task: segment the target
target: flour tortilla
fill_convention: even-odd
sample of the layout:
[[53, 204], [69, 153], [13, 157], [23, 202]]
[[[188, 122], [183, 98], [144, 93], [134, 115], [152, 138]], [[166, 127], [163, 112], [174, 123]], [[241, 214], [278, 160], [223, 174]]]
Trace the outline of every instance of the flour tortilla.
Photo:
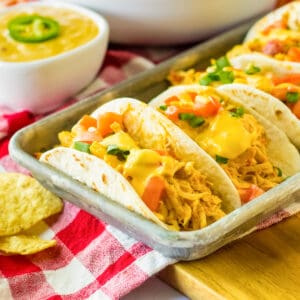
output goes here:
[[287, 61], [281, 61], [270, 57], [261, 53], [255, 52], [247, 53], [238, 55], [233, 57], [229, 55], [228, 58], [232, 66], [237, 69], [246, 71], [250, 65], [253, 65], [260, 68], [262, 74], [271, 73], [275, 75], [280, 76], [296, 73], [300, 73], [300, 63]]
[[[222, 168], [205, 152], [193, 141], [175, 125], [154, 109], [139, 101], [131, 98], [120, 98], [103, 105], [91, 114], [94, 118], [106, 112], [115, 112], [123, 115], [123, 123], [128, 133], [134, 140], [138, 141], [140, 146], [144, 148], [166, 151], [171, 152], [179, 161], [194, 161], [195, 168], [207, 176], [207, 180], [212, 184], [212, 191], [222, 199], [222, 209], [227, 213], [237, 208], [241, 205], [240, 199], [236, 189]], [[144, 203], [126, 179], [119, 173], [102, 160], [92, 155], [69, 148], [61, 147], [57, 147], [42, 154], [40, 160], [60, 170], [75, 179], [83, 183], [111, 199], [121, 204], [127, 208], [140, 214], [163, 227], [168, 229], [168, 226], [160, 221], [150, 209]]]
[[300, 121], [283, 102], [274, 97], [267, 93], [247, 85], [241, 84], [227, 84], [229, 85], [224, 85], [217, 88], [220, 91], [235, 100], [243, 103], [267, 119], [273, 124], [286, 133], [292, 143], [300, 150]]
[[[260, 68], [262, 72], [271, 72], [278, 76], [287, 74], [296, 73], [300, 73], [300, 63], [287, 61], [283, 61], [275, 59], [261, 53], [255, 52], [241, 54], [232, 58], [229, 51], [228, 57], [230, 61], [231, 65], [238, 69], [246, 70], [249, 65], [254, 65]], [[249, 30], [244, 40], [244, 43], [257, 38], [260, 39], [260, 32], [267, 27], [277, 21], [281, 19], [283, 15], [287, 12], [289, 13], [288, 24], [289, 28], [294, 29], [297, 35], [299, 35], [300, 13], [300, 2], [292, 2], [285, 5], [268, 14], [255, 23]]]
[[287, 4], [269, 13], [257, 21], [248, 31], [246, 36], [244, 40], [246, 42], [254, 39], [258, 36], [260, 32], [277, 21], [279, 21], [283, 18], [281, 17], [287, 13], [288, 13], [289, 16], [287, 21], [288, 25], [291, 30], [299, 31], [300, 9], [300, 2], [296, 1]]
[[[281, 169], [283, 173], [283, 176], [291, 176], [300, 171], [300, 156], [298, 151], [295, 147], [289, 140], [285, 133], [255, 111], [251, 107], [248, 102], [244, 102], [242, 98], [236, 97], [228, 96], [229, 92], [225, 92], [218, 88], [216, 90], [223, 98], [232, 103], [244, 107], [245, 111], [253, 115], [265, 129], [266, 135], [268, 141], [267, 148], [267, 154], [272, 164]], [[201, 86], [196, 84], [194, 85], [184, 85], [171, 87], [159, 95], [150, 102], [149, 105], [156, 108], [164, 104], [164, 101], [171, 96], [178, 95], [183, 92], [188, 91], [203, 92], [208, 89], [214, 89], [211, 87]], [[240, 94], [236, 91], [231, 93], [234, 94]]]

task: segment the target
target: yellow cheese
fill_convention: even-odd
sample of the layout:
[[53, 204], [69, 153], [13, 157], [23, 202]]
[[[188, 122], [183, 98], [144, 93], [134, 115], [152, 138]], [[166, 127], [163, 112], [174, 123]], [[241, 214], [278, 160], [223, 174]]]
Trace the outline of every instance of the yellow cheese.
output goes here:
[[120, 149], [125, 150], [137, 149], [138, 147], [134, 140], [126, 133], [124, 131], [120, 131], [103, 139], [100, 143], [102, 145], [107, 147], [110, 145], [117, 145]]
[[161, 164], [161, 156], [156, 152], [152, 150], [146, 149], [132, 149], [124, 165], [124, 171], [123, 173], [126, 178], [130, 178], [131, 180], [130, 182], [140, 196], [143, 194], [147, 180], [150, 177], [159, 173], [159, 168]]
[[228, 111], [222, 111], [213, 119], [207, 129], [199, 134], [196, 138], [196, 142], [206, 151], [212, 156], [218, 155], [224, 157], [231, 159], [235, 158], [241, 154], [250, 147], [252, 140], [252, 136], [250, 132], [248, 132], [244, 126], [242, 118], [235, 117], [231, 116]]
[[[23, 62], [46, 58], [71, 50], [86, 43], [96, 37], [99, 31], [98, 27], [93, 20], [86, 16], [73, 10], [63, 8], [49, 7], [36, 7], [32, 8], [24, 8], [16, 12], [9, 12], [0, 16], [0, 61], [15, 62]], [[57, 21], [60, 26], [60, 33], [58, 37], [44, 42], [31, 44], [18, 42], [11, 38], [7, 28], [9, 21], [18, 16], [34, 15], [33, 14], [51, 18]]]
[[119, 170], [123, 175], [131, 184], [139, 195], [142, 196], [146, 186], [148, 179], [154, 176], [174, 176], [174, 174], [178, 168], [178, 164], [184, 164], [176, 160], [173, 157], [165, 155], [161, 155], [156, 151], [148, 149], [140, 149], [133, 139], [126, 133], [122, 131], [119, 131], [114, 134], [107, 137], [100, 142], [101, 146], [107, 147], [110, 145], [116, 145], [121, 150], [129, 150], [129, 154], [124, 161], [120, 161], [115, 155], [104, 155], [103, 159], [113, 167]]

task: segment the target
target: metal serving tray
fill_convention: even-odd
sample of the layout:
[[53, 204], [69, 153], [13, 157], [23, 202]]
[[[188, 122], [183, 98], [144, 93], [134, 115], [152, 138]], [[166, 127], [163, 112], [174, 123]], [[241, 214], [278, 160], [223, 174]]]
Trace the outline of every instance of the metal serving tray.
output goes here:
[[235, 44], [240, 43], [252, 22], [251, 22], [220, 35], [208, 41], [198, 45], [155, 67], [96, 95], [86, 99], [66, 109], [52, 115], [21, 130], [14, 135], [10, 144], [10, 155], [23, 166], [31, 171], [33, 176], [39, 180], [44, 186], [66, 200], [89, 212], [104, 221], [109, 223], [167, 256], [180, 260], [190, 260], [200, 258], [209, 254], [226, 244], [246, 234], [254, 226], [267, 217], [291, 203], [300, 200], [300, 173], [293, 176], [261, 196], [227, 215], [218, 221], [201, 230], [189, 232], [174, 232], [166, 230], [139, 215], [128, 210], [122, 206], [96, 192], [49, 166], [38, 161], [32, 154], [39, 151], [43, 151], [52, 147], [57, 143], [57, 133], [63, 130], [70, 129], [83, 114], [90, 113], [102, 104], [115, 98], [124, 96], [133, 97], [146, 102], [167, 88], [168, 84], [166, 77], [171, 69], [185, 69], [193, 67], [204, 67], [208, 65], [211, 58], [221, 56]]

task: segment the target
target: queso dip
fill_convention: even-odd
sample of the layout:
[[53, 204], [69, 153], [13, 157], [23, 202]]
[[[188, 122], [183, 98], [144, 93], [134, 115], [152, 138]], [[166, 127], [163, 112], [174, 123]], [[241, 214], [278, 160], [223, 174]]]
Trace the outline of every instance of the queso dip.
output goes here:
[[[90, 18], [73, 10], [63, 8], [47, 7], [33, 7], [8, 13], [0, 16], [0, 61], [13, 62], [20, 62], [31, 61], [46, 58], [68, 51], [86, 43], [96, 37], [99, 31], [97, 24]], [[36, 15], [52, 19], [59, 24], [59, 33], [57, 37], [46, 41], [33, 43], [26, 43], [15, 40], [10, 35], [8, 25], [12, 20], [19, 17]]]

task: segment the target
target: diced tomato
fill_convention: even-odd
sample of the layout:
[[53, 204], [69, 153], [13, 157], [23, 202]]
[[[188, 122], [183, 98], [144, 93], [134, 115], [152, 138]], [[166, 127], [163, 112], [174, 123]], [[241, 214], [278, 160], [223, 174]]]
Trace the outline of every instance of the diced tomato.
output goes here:
[[293, 105], [292, 109], [291, 107], [293, 113], [295, 114], [298, 119], [300, 119], [300, 101], [298, 101]]
[[241, 200], [243, 204], [248, 202], [252, 200], [260, 195], [264, 193], [264, 190], [258, 187], [257, 185], [253, 184], [248, 188], [240, 189], [238, 189], [238, 191], [240, 195]]
[[75, 140], [90, 143], [94, 141], [99, 141], [103, 140], [101, 135], [97, 129], [97, 120], [94, 118], [88, 115], [84, 115], [80, 120], [72, 129], [72, 131], [75, 135]]
[[288, 51], [287, 55], [290, 61], [299, 62], [300, 62], [300, 48], [296, 47], [291, 47]]
[[262, 34], [267, 35], [274, 29], [285, 29], [287, 28], [287, 24], [286, 21], [281, 19], [281, 20], [276, 21], [272, 24], [266, 27], [262, 32]]
[[198, 94], [199, 93], [193, 92], [188, 92], [189, 95], [192, 101], [195, 102], [195, 99]]
[[205, 103], [195, 103], [194, 111], [195, 115], [203, 117], [208, 117], [215, 116], [218, 112], [221, 106], [220, 102], [214, 98], [212, 97], [210, 97], [209, 101]]
[[168, 106], [166, 111], [165, 112], [165, 113], [170, 120], [174, 121], [178, 121], [180, 112], [181, 113], [194, 113], [194, 111], [193, 107], [178, 107], [174, 105], [169, 105], [171, 106]]
[[123, 122], [123, 116], [119, 114], [112, 112], [107, 112], [107, 113], [100, 115], [97, 120], [97, 126], [98, 130], [102, 137], [105, 137], [110, 134], [113, 133], [111, 126], [114, 122], [118, 122], [121, 126]]
[[263, 53], [267, 55], [273, 56], [283, 51], [283, 42], [282, 42], [278, 40], [269, 40], [264, 46], [262, 50]]
[[271, 94], [278, 99], [282, 100], [283, 101], [287, 101], [286, 96], [288, 92], [300, 92], [300, 87], [298, 87], [292, 84], [283, 86], [280, 85], [276, 86], [271, 90]]
[[162, 156], [164, 156], [169, 155], [167, 151], [163, 150], [155, 150], [156, 152]]
[[165, 113], [169, 119], [173, 121], [177, 121], [179, 117], [178, 118], [179, 112], [179, 108], [177, 106], [171, 105], [169, 106], [168, 106], [165, 112]]
[[97, 120], [94, 118], [88, 115], [85, 115], [79, 120], [78, 125], [79, 125], [87, 129], [90, 127], [95, 127], [96, 129], [97, 125]]
[[173, 102], [178, 102], [181, 100], [176, 96], [171, 96], [164, 101], [166, 105], [169, 105], [175, 103]]
[[161, 177], [157, 176], [152, 176], [148, 181], [142, 196], [142, 199], [145, 203], [150, 209], [152, 211], [156, 211], [158, 210], [161, 198], [165, 190], [165, 185], [164, 181]]
[[21, 3], [29, 2], [31, 0], [2, 0], [4, 6], [10, 6], [15, 5]]
[[272, 82], [276, 85], [283, 83], [291, 83], [296, 85], [300, 85], [300, 74], [294, 73], [296, 74], [288, 74], [284, 76], [278, 77], [272, 77]]

